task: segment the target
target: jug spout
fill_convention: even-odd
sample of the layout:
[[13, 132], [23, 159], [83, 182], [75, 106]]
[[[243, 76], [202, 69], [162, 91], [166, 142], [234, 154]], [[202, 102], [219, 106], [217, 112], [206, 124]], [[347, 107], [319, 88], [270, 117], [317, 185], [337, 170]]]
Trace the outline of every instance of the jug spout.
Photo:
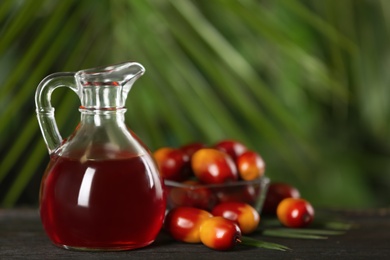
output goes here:
[[114, 109], [123, 108], [125, 105], [125, 101], [132, 86], [137, 79], [144, 74], [145, 69], [141, 64], [134, 62], [123, 63], [99, 68], [82, 70], [76, 73], [75, 77], [78, 87], [79, 96], [81, 100], [81, 107], [85, 109]]

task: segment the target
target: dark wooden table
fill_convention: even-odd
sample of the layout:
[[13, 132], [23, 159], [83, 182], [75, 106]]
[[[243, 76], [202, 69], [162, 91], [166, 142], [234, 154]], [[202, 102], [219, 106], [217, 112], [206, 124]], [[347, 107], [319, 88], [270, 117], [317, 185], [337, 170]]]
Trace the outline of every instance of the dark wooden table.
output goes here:
[[0, 259], [120, 259], [236, 259], [333, 259], [390, 259], [390, 209], [365, 210], [361, 211], [337, 211], [346, 220], [355, 225], [343, 235], [330, 236], [326, 239], [319, 240], [266, 237], [258, 234], [253, 237], [271, 242], [279, 243], [287, 246], [292, 249], [286, 252], [243, 246], [237, 246], [233, 251], [223, 252], [211, 250], [200, 244], [185, 244], [174, 241], [168, 236], [162, 233], [153, 244], [145, 248], [131, 251], [113, 252], [76, 252], [54, 247], [46, 236], [42, 228], [37, 209], [0, 209]]

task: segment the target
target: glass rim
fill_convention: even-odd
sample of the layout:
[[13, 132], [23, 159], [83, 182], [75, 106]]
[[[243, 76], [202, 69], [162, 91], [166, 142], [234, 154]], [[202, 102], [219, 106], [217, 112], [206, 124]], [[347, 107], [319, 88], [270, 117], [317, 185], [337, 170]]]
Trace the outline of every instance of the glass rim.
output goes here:
[[234, 187], [246, 185], [255, 185], [257, 184], [262, 185], [266, 185], [270, 183], [270, 179], [266, 176], [261, 176], [263, 177], [259, 178], [250, 181], [242, 180], [232, 182], [228, 182], [219, 184], [201, 184], [203, 183], [197, 184], [188, 184], [180, 182], [169, 180], [164, 180], [164, 182], [165, 186], [179, 188], [191, 189], [208, 188], [219, 188]]

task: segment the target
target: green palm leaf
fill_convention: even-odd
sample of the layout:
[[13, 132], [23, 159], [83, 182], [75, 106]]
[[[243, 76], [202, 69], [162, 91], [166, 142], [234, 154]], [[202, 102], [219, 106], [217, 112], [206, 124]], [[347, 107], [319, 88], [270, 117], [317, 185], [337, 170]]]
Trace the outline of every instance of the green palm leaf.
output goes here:
[[[274, 180], [283, 180], [294, 184], [315, 203], [329, 205], [364, 205], [386, 201], [383, 193], [390, 185], [382, 170], [389, 168], [389, 106], [387, 101], [390, 77], [386, 70], [389, 59], [389, 21], [386, 17], [390, 7], [385, 1], [295, 1], [222, 1], [164, 0], [133, 1], [127, 0], [99, 1], [3, 0], [0, 5], [0, 204], [5, 207], [38, 203], [39, 180], [49, 159], [39, 130], [34, 111], [34, 92], [41, 79], [53, 72], [72, 71], [131, 60], [138, 61], [146, 67], [146, 73], [135, 85], [128, 99], [126, 117], [128, 124], [152, 150], [165, 146], [179, 146], [192, 140], [212, 144], [224, 138], [238, 139], [261, 154], [267, 162], [267, 175]], [[77, 96], [65, 90], [56, 90], [53, 97], [58, 125], [64, 137], [71, 133], [79, 120]], [[379, 188], [368, 183], [380, 183]]]

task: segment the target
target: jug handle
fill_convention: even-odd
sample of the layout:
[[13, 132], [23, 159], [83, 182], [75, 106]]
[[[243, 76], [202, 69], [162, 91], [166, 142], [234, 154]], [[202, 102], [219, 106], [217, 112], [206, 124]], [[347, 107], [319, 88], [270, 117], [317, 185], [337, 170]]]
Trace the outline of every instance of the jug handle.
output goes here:
[[35, 99], [36, 111], [39, 124], [43, 137], [50, 154], [51, 154], [62, 144], [63, 140], [57, 126], [55, 119], [54, 113], [54, 109], [51, 104], [51, 97], [52, 93], [56, 88], [61, 87], [68, 87], [77, 93], [78, 89], [75, 80], [75, 72], [62, 72], [60, 73], [54, 73], [48, 76], [41, 81], [37, 88], [35, 95]]

